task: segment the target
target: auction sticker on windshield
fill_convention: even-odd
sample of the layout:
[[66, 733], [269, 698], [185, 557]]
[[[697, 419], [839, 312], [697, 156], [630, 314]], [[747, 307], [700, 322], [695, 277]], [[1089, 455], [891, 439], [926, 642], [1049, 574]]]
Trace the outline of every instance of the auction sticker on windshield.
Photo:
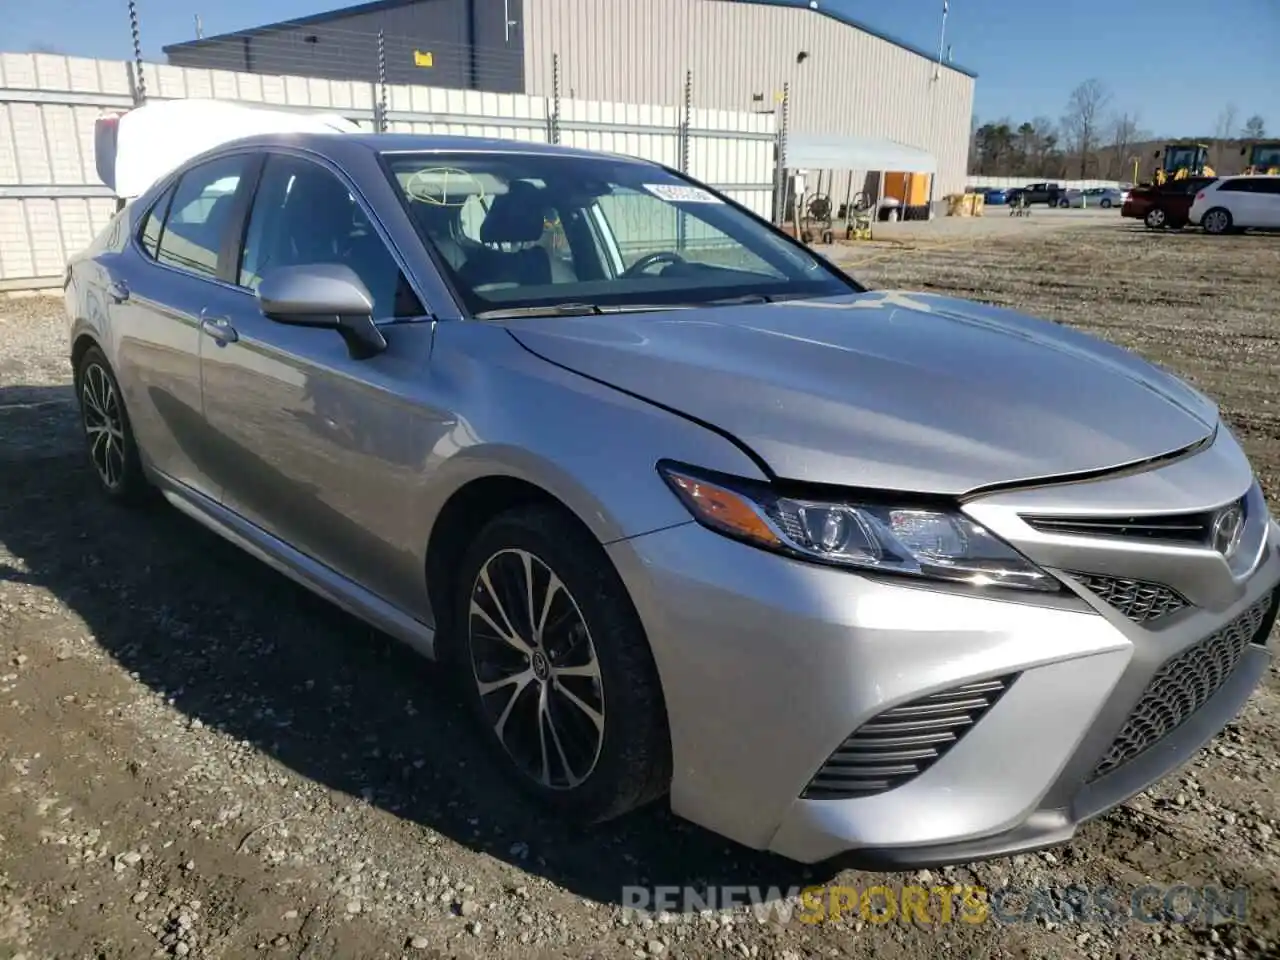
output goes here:
[[696, 187], [672, 184], [645, 184], [643, 188], [659, 198], [670, 202], [701, 203], [710, 203], [717, 204], [723, 202], [708, 191]]

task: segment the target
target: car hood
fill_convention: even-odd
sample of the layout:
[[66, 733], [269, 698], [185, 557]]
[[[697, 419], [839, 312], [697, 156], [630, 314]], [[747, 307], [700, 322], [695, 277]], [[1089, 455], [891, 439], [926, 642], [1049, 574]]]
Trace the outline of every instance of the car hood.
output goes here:
[[525, 348], [551, 362], [712, 425], [747, 445], [779, 478], [856, 487], [958, 495], [985, 487], [1117, 468], [1181, 450], [1211, 435], [1219, 418], [1215, 406], [1198, 392], [1127, 351], [1059, 325], [973, 302], [916, 293], [876, 292], [831, 299], [642, 313], [506, 320], [509, 331]]

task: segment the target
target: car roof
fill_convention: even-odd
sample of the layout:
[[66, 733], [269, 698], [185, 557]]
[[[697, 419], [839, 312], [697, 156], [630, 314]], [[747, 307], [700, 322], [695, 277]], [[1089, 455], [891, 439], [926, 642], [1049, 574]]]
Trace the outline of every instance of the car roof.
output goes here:
[[219, 151], [249, 147], [288, 147], [305, 149], [336, 160], [352, 151], [383, 153], [441, 152], [558, 156], [568, 158], [605, 158], [648, 166], [658, 166], [653, 162], [632, 156], [544, 143], [497, 138], [395, 133], [328, 133], [291, 132], [253, 135], [228, 142], [215, 149]]

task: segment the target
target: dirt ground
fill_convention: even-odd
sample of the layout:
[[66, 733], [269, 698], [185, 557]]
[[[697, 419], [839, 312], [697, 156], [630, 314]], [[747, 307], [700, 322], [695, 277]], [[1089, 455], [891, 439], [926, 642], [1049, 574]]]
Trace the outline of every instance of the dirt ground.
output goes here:
[[[817, 925], [747, 911], [633, 916], [622, 909], [624, 884], [798, 886], [832, 880], [829, 869], [808, 869], [742, 850], [654, 808], [593, 832], [569, 831], [513, 804], [481, 757], [458, 706], [427, 665], [164, 507], [135, 515], [108, 507], [96, 496], [77, 432], [59, 301], [0, 299], [0, 958], [191, 958], [636, 957], [923, 960], [937, 956], [1041, 958], [1280, 957], [1280, 676], [1274, 668], [1241, 717], [1187, 769], [1082, 831], [1071, 844], [1051, 852], [908, 875], [836, 874], [842, 885], [976, 885], [1043, 890], [1106, 884], [1126, 895], [1146, 885], [1203, 884], [1248, 891], [1244, 923], [1104, 924], [1046, 918], [1026, 923], [868, 923], [856, 915]], [[837, 249], [832, 254], [876, 287], [923, 288], [1018, 307], [1107, 337], [1173, 368], [1219, 400], [1262, 477], [1274, 509], [1280, 506], [1280, 412], [1275, 392], [1280, 365], [1280, 238], [1154, 234], [1114, 222], [991, 238], [912, 239]]]

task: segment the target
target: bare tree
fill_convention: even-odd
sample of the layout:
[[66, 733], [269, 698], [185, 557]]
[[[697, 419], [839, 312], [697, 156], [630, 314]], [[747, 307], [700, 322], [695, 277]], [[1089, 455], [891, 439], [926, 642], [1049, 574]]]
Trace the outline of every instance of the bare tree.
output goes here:
[[1100, 80], [1090, 79], [1081, 84], [1073, 91], [1068, 100], [1066, 113], [1061, 121], [1069, 150], [1078, 155], [1080, 178], [1087, 178], [1089, 167], [1100, 142], [1104, 111], [1111, 98], [1109, 91]]
[[1233, 103], [1228, 103], [1217, 119], [1214, 132], [1214, 141], [1212, 153], [1212, 163], [1216, 169], [1221, 170], [1229, 155], [1235, 152], [1230, 148], [1236, 131], [1239, 111], [1237, 106]]
[[1266, 136], [1265, 127], [1265, 122], [1263, 117], [1255, 114], [1248, 118], [1241, 132], [1242, 136], [1248, 140], [1261, 140]]
[[1127, 174], [1132, 172], [1132, 152], [1135, 145], [1142, 139], [1139, 127], [1139, 117], [1137, 113], [1126, 111], [1113, 115], [1110, 125], [1110, 148], [1107, 166], [1107, 179], [1127, 180]]

